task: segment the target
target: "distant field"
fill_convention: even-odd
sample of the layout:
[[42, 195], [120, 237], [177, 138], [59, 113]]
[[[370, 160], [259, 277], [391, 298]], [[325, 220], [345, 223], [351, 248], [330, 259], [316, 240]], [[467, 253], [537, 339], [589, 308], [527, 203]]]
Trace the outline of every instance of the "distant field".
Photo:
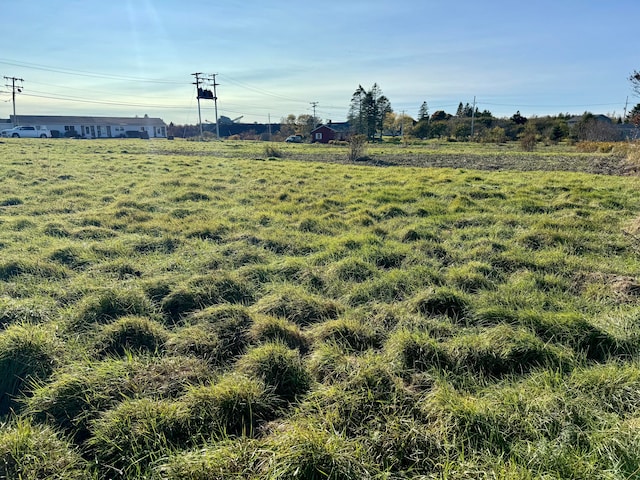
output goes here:
[[638, 177], [616, 175], [629, 169], [622, 155], [581, 153], [568, 146], [543, 147], [526, 154], [515, 147], [450, 144], [369, 146], [368, 159], [348, 164], [345, 146], [267, 144], [258, 142], [104, 141], [7, 139], [0, 142], [0, 438], [0, 478], [243, 479], [490, 479], [636, 478], [640, 471], [640, 202]]

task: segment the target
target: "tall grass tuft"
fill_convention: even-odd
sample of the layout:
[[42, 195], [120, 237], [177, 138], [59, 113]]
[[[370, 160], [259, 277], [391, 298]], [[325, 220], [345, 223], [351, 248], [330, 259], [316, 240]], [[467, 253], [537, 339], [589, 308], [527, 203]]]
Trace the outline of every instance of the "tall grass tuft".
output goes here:
[[53, 429], [47, 426], [34, 424], [24, 419], [20, 419], [0, 427], [0, 478], [5, 479], [28, 480], [57, 479], [64, 480], [92, 478], [89, 468], [89, 464], [82, 458], [79, 451], [56, 433]]
[[57, 341], [50, 330], [45, 325], [34, 325], [27, 323], [13, 324], [0, 333], [0, 396], [0, 416], [8, 413], [10, 409], [18, 408], [16, 401], [30, 390], [30, 384], [47, 379], [52, 372], [57, 362], [59, 350]]
[[153, 306], [146, 296], [140, 291], [128, 288], [117, 287], [113, 288], [107, 288], [90, 293], [83, 298], [76, 308], [70, 326], [73, 331], [86, 329], [97, 323], [107, 323], [120, 317], [127, 316], [143, 316], [153, 314]]
[[112, 323], [103, 326], [99, 333], [95, 348], [98, 355], [124, 355], [126, 351], [141, 352], [158, 353], [162, 351], [169, 335], [162, 325], [146, 317], [130, 316], [122, 317]]
[[191, 427], [190, 436], [198, 435], [206, 439], [220, 440], [233, 436], [253, 436], [257, 434], [260, 425], [274, 418], [275, 413], [280, 402], [260, 380], [242, 375], [231, 373], [221, 378], [213, 384], [194, 387], [188, 390], [182, 399], [189, 412]]
[[208, 382], [212, 375], [208, 366], [197, 360], [183, 357], [149, 358], [126, 357], [121, 359], [109, 358], [98, 362], [90, 361], [75, 363], [55, 372], [50, 381], [35, 388], [32, 397], [27, 399], [25, 413], [38, 421], [50, 423], [62, 429], [80, 443], [86, 441], [91, 435], [90, 424], [104, 412], [114, 407], [124, 398], [131, 397], [175, 398], [182, 394], [190, 384]]
[[245, 305], [254, 302], [254, 294], [248, 282], [230, 274], [225, 273], [218, 275], [210, 275], [195, 277], [185, 284], [176, 287], [162, 299], [161, 308], [174, 322], [178, 322], [186, 315], [200, 309], [219, 304], [228, 303]]
[[284, 318], [299, 325], [304, 326], [330, 319], [336, 319], [341, 309], [340, 305], [334, 301], [317, 296], [309, 293], [303, 289], [295, 287], [285, 287], [280, 289], [275, 293], [265, 296], [256, 305], [256, 309], [261, 313], [272, 316]]
[[298, 349], [302, 354], [306, 353], [310, 345], [310, 341], [298, 325], [285, 319], [270, 316], [260, 315], [255, 320], [250, 330], [249, 335], [252, 341], [259, 344], [273, 342], [281, 342], [291, 349]]
[[321, 425], [310, 418], [285, 424], [271, 435], [266, 443], [270, 456], [265, 466], [264, 477], [273, 479], [336, 480], [366, 480], [373, 479], [380, 472], [373, 463], [366, 448], [356, 439], [349, 439], [332, 429]]
[[158, 466], [156, 470], [164, 480], [252, 480], [258, 478], [266, 461], [270, 458], [270, 454], [265, 454], [263, 447], [254, 439], [241, 437], [236, 439], [223, 440], [202, 448], [186, 451], [181, 451], [173, 453], [164, 464]]
[[433, 316], [444, 315], [456, 321], [464, 321], [469, 311], [470, 307], [468, 297], [458, 290], [448, 287], [437, 287], [417, 294], [413, 301], [416, 311], [424, 315]]
[[96, 464], [101, 478], [139, 478], [149, 472], [150, 466], [164, 458], [176, 447], [188, 445], [190, 438], [188, 431], [188, 412], [184, 405], [178, 402], [145, 398], [141, 399], [126, 399], [112, 409], [105, 412], [91, 424], [92, 437], [87, 444]]
[[310, 333], [312, 337], [320, 341], [335, 343], [347, 352], [360, 352], [372, 348], [379, 348], [381, 345], [381, 335], [370, 326], [356, 319], [350, 318], [338, 318], [338, 319], [326, 321], [313, 327]]
[[311, 386], [311, 377], [304, 365], [298, 351], [290, 349], [282, 343], [268, 343], [249, 350], [238, 362], [239, 371], [249, 376], [253, 376], [262, 380], [267, 385], [273, 388], [274, 393], [287, 401], [293, 401], [308, 391]]

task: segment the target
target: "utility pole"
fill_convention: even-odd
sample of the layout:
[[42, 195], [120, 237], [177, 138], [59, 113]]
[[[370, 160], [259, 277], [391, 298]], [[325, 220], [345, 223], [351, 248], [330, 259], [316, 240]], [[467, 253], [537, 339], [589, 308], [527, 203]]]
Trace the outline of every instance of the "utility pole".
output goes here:
[[268, 129], [269, 141], [271, 141], [272, 137], [271, 124], [270, 117], [270, 113], [268, 113]]
[[627, 95], [624, 109], [623, 122], [626, 123], [627, 112], [628, 104], [628, 97]]
[[219, 126], [218, 118], [217, 99], [216, 86], [220, 84], [216, 84], [216, 75], [218, 74], [212, 74], [211, 76], [212, 78], [214, 92], [213, 90], [214, 110], [215, 110], [216, 130], [216, 135], [218, 141], [220, 139]]
[[22, 90], [22, 87], [16, 85], [16, 81], [23, 82], [25, 81], [21, 78], [4, 76], [3, 79], [11, 81], [11, 85], [6, 84], [6, 86], [11, 88], [12, 90], [13, 117], [13, 125], [17, 127], [18, 123], [16, 113], [16, 90], [19, 94]]
[[[197, 91], [197, 96], [198, 112], [199, 122], [200, 138], [202, 141], [203, 135], [203, 131], [201, 115], [200, 98], [200, 94], [201, 90], [200, 89], [200, 84], [201, 82], [200, 75], [202, 75], [202, 72], [197, 72], [192, 74], [195, 78], [196, 81], [192, 84], [196, 85]], [[216, 122], [217, 124], [217, 120], [216, 118]]]
[[473, 137], [474, 133], [474, 122], [475, 118], [476, 102], [476, 96], [474, 96], [472, 111], [471, 128], [471, 137]]
[[312, 105], [313, 111], [314, 129], [316, 126], [316, 121], [317, 123], [316, 116], [316, 106], [317, 106], [319, 102], [315, 101], [309, 103]]

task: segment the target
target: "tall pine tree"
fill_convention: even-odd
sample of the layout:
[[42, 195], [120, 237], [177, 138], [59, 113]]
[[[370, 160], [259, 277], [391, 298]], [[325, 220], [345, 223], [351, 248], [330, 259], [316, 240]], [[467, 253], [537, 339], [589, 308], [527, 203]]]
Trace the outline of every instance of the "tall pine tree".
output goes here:
[[383, 94], [378, 85], [375, 83], [369, 91], [365, 91], [360, 84], [352, 96], [349, 111], [348, 119], [355, 133], [366, 135], [369, 140], [373, 140], [382, 133], [384, 119], [386, 114], [393, 111], [389, 100]]

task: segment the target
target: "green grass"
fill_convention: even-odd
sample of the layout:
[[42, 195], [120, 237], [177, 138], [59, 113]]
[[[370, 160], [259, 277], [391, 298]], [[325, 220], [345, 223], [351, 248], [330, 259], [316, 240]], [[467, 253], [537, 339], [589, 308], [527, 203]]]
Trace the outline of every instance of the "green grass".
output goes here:
[[349, 163], [346, 146], [239, 142], [96, 141], [7, 139], [0, 143], [0, 364], [0, 474], [9, 478], [288, 479], [636, 478], [640, 469], [640, 309], [640, 246], [637, 233], [640, 204], [638, 177], [616, 176], [624, 159], [615, 153], [583, 153], [565, 144], [524, 153], [516, 147], [437, 142], [368, 146], [368, 161]]

